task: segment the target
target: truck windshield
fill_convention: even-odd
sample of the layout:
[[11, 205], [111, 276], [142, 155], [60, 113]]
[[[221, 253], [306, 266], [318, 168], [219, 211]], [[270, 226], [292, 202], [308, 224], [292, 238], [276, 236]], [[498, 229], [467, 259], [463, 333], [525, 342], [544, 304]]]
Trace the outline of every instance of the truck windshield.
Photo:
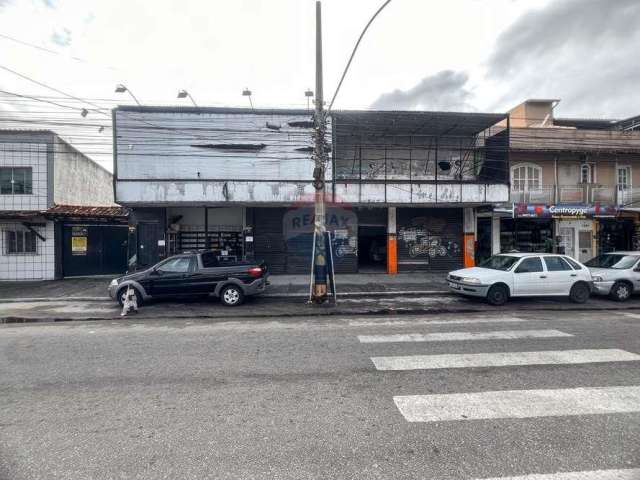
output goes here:
[[482, 268], [505, 271], [509, 270], [518, 260], [518, 257], [503, 255], [497, 255], [489, 258], [477, 265]]
[[633, 267], [640, 257], [635, 255], [613, 254], [602, 254], [590, 260], [584, 264], [588, 267], [599, 268], [624, 269], [628, 269]]

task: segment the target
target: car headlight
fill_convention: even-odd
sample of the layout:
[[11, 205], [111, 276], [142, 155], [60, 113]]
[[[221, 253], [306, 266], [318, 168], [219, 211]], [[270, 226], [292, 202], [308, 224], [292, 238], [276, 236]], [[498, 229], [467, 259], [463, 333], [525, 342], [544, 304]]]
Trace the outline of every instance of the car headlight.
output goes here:
[[110, 284], [110, 287], [113, 287], [118, 285], [118, 281], [117, 279], [113, 279]]
[[479, 284], [481, 283], [480, 279], [471, 277], [463, 277], [461, 281], [465, 283], [474, 284]]
[[596, 275], [597, 276], [592, 276], [592, 280], [595, 282], [603, 282], [604, 280], [602, 276], [598, 276]]

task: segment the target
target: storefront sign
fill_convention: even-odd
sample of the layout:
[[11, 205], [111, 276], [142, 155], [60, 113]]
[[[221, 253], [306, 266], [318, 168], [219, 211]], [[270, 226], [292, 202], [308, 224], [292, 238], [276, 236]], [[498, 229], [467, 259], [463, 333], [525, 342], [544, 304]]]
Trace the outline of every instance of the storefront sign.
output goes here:
[[87, 244], [88, 244], [86, 236], [73, 236], [72, 238], [71, 247], [72, 255], [87, 255]]
[[84, 226], [73, 226], [71, 232], [72, 232], [71, 243], [71, 251], [73, 256], [87, 256], [88, 236], [88, 227]]
[[601, 217], [611, 217], [616, 216], [618, 212], [618, 207], [596, 203], [594, 204], [570, 204], [554, 205], [532, 204], [514, 204], [514, 217], [519, 218], [560, 218], [575, 219]]

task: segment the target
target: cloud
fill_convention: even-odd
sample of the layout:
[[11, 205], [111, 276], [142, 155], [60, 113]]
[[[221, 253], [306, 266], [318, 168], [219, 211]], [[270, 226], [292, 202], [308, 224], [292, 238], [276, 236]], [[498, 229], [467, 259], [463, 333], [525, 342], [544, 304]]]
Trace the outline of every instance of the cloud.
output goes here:
[[385, 110], [444, 110], [467, 111], [476, 109], [468, 102], [473, 94], [465, 87], [469, 78], [467, 73], [448, 70], [444, 70], [432, 75], [425, 77], [416, 85], [408, 90], [404, 91], [397, 89], [391, 92], [383, 94], [370, 106], [374, 109]]
[[503, 87], [503, 94], [494, 107], [508, 108], [528, 97], [562, 98], [560, 109], [562, 114], [600, 116], [629, 116], [637, 112], [640, 101], [640, 91], [637, 80], [640, 76], [640, 64], [637, 60], [640, 49], [640, 4], [637, 0], [556, 0], [545, 8], [527, 12], [500, 35], [487, 64], [487, 80], [497, 82]]
[[50, 38], [52, 42], [60, 46], [65, 47], [70, 45], [72, 40], [71, 36], [71, 32], [68, 28], [63, 28], [62, 32], [57, 31], [52, 34]]

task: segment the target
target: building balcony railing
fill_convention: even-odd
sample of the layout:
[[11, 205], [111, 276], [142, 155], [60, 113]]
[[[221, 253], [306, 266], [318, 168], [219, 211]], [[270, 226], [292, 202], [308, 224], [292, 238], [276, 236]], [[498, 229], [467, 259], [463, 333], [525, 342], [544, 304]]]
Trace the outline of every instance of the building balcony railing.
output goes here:
[[620, 206], [634, 204], [640, 209], [640, 188], [633, 188], [626, 185], [575, 184], [577, 185], [543, 185], [537, 188], [530, 188], [524, 191], [511, 190], [510, 195], [511, 202], [516, 203], [546, 204], [567, 203], [600, 203]]

